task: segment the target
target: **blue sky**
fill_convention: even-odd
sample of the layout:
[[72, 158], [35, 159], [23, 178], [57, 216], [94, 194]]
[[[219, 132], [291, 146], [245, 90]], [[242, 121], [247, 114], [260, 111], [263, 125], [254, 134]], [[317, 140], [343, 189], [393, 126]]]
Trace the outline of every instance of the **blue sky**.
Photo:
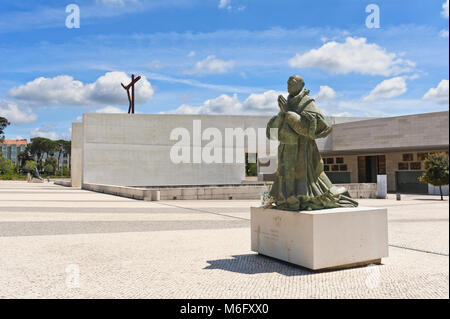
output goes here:
[[[6, 131], [6, 138], [27, 138], [38, 136], [53, 138], [70, 138], [70, 125], [86, 112], [123, 112], [127, 110], [126, 92], [119, 86], [132, 73], [144, 76], [137, 89], [137, 112], [145, 113], [232, 114], [273, 114], [277, 113], [276, 96], [286, 91], [286, 79], [293, 74], [301, 74], [319, 105], [327, 115], [348, 116], [388, 116], [449, 110], [449, 75], [448, 0], [386, 0], [382, 1], [346, 0], [175, 0], [90, 0], [74, 1], [52, 0], [41, 1], [35, 0], [10, 1], [0, 0], [0, 115], [8, 118], [13, 123]], [[73, 3], [80, 7], [80, 28], [66, 28], [66, 6]], [[366, 8], [371, 3], [379, 6], [380, 28], [366, 27]]]

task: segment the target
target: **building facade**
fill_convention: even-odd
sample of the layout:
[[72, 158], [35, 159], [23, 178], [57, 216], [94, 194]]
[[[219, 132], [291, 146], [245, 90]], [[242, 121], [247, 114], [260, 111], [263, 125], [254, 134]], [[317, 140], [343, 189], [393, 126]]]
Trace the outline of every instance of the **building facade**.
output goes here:
[[[193, 154], [196, 149], [204, 149], [212, 143], [210, 133], [215, 132], [221, 136], [226, 136], [229, 129], [258, 132], [262, 131], [264, 140], [266, 125], [271, 116], [228, 115], [109, 114], [84, 114], [82, 122], [72, 124], [72, 181], [74, 186], [80, 186], [84, 183], [131, 186], [209, 185], [214, 184], [239, 184], [245, 179], [245, 162], [207, 162], [196, 160]], [[449, 111], [385, 118], [362, 118], [328, 117], [327, 121], [333, 126], [333, 132], [327, 137], [316, 141], [324, 161], [326, 173], [334, 183], [369, 183], [377, 181], [377, 175], [387, 175], [388, 192], [428, 193], [428, 185], [418, 182], [417, 177], [421, 175], [425, 168], [423, 162], [428, 154], [434, 152], [448, 152], [449, 142]], [[261, 167], [276, 163], [276, 156], [258, 155], [258, 180], [273, 180], [273, 174], [263, 173]], [[186, 149], [192, 161], [175, 163], [172, 158], [174, 148]], [[233, 146], [235, 152], [253, 153], [246, 138], [244, 143]], [[226, 153], [227, 147], [222, 141], [213, 143], [219, 153]], [[178, 136], [181, 131], [189, 137], [181, 142]]]
[[331, 179], [335, 181], [343, 179], [348, 182], [377, 182], [377, 175], [387, 175], [388, 192], [421, 193], [428, 193], [428, 185], [419, 182], [418, 178], [425, 171], [424, 162], [429, 153], [443, 152], [448, 155], [449, 147], [449, 111], [385, 118], [378, 118], [343, 124], [337, 124], [333, 126], [333, 132], [328, 138], [321, 152], [325, 164], [325, 168]]
[[8, 159], [12, 162], [16, 164], [18, 163], [18, 156], [20, 152], [24, 151], [28, 143], [26, 139], [21, 139], [23, 140], [5, 140], [2, 142], [0, 142], [0, 148], [1, 154], [4, 159]]

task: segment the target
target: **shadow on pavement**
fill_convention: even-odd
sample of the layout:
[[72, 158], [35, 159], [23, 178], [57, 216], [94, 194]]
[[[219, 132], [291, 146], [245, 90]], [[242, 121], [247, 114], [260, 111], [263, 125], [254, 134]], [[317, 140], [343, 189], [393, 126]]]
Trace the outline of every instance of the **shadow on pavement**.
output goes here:
[[287, 276], [297, 276], [312, 275], [316, 273], [313, 271], [281, 261], [272, 258], [257, 254], [246, 254], [244, 255], [236, 255], [231, 259], [223, 259], [207, 261], [210, 265], [204, 268], [209, 270], [214, 269], [219, 269], [227, 271], [245, 274], [278, 273]]

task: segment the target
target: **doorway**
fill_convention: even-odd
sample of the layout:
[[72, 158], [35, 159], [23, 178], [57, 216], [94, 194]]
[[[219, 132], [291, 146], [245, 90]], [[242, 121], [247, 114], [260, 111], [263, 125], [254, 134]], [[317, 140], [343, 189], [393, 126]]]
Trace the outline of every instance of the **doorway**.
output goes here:
[[358, 156], [358, 183], [377, 183], [377, 175], [386, 175], [386, 159], [385, 155], [378, 155], [376, 156]]

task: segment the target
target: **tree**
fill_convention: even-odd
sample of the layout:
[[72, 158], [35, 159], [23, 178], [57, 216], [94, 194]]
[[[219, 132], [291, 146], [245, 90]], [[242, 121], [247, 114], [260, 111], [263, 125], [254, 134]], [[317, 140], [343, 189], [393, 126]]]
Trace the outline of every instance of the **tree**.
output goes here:
[[58, 167], [61, 167], [61, 157], [65, 154], [69, 155], [70, 157], [71, 149], [71, 141], [60, 140], [56, 140], [58, 141], [55, 141], [56, 145], [56, 151], [58, 151]]
[[40, 137], [36, 137], [31, 139], [31, 143], [30, 150], [32, 157], [36, 156], [36, 159], [38, 163], [38, 167], [42, 170], [44, 156], [45, 157], [49, 157], [56, 151], [58, 146], [57, 142], [54, 141], [46, 138]]
[[55, 171], [57, 166], [57, 159], [53, 157], [49, 157], [45, 160], [44, 171], [44, 172], [51, 175], [52, 173], [53, 175]]
[[30, 172], [34, 171], [34, 170], [37, 166], [37, 162], [30, 160], [26, 161], [26, 162], [24, 166], [24, 170], [28, 172]]
[[14, 164], [8, 159], [6, 160], [2, 157], [0, 157], [0, 174], [13, 174], [15, 170]]
[[10, 123], [6, 118], [2, 117], [0, 117], [0, 142], [3, 142], [4, 138], [4, 131], [6, 127], [10, 125]]
[[54, 174], [55, 170], [55, 167], [51, 164], [45, 164], [44, 168], [44, 172], [48, 175], [50, 175]]
[[67, 155], [68, 159], [68, 167], [70, 171], [71, 163], [70, 157], [71, 155], [71, 141], [64, 141], [64, 151]]
[[26, 162], [26, 161], [33, 160], [33, 157], [31, 156], [31, 152], [30, 148], [31, 144], [28, 144], [25, 149], [25, 150], [20, 152], [17, 157], [18, 159], [18, 163], [20, 168], [23, 168]]
[[444, 153], [435, 153], [428, 156], [425, 161], [425, 166], [426, 170], [423, 174], [419, 179], [420, 182], [426, 183], [430, 184], [434, 186], [439, 186], [441, 199], [443, 201], [442, 186], [449, 184], [449, 161], [448, 156]]

